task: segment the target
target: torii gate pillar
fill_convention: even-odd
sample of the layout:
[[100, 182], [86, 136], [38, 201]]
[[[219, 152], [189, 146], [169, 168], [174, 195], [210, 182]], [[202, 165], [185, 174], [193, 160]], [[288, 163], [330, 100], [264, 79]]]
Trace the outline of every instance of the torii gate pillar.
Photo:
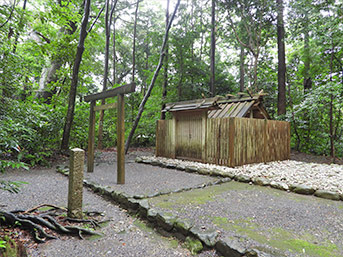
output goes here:
[[[118, 114], [117, 121], [117, 184], [125, 184], [125, 153], [124, 149], [125, 133], [125, 129], [124, 122], [125, 124], [124, 98], [124, 94], [131, 93], [135, 91], [135, 83], [131, 83], [126, 85], [109, 90], [99, 93], [86, 96], [84, 100], [87, 102], [91, 102], [90, 105], [89, 131], [88, 144], [87, 172], [94, 172], [94, 161], [95, 143], [94, 145], [95, 137], [95, 111], [100, 110], [117, 107]], [[118, 96], [118, 101], [117, 105], [110, 104], [106, 105], [96, 106], [96, 100], [104, 99], [117, 96]]]

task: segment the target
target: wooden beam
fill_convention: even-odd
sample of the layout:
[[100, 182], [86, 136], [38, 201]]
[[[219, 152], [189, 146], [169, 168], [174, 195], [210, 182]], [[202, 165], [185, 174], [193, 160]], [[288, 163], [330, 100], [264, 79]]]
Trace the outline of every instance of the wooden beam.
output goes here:
[[117, 103], [109, 103], [111, 104], [107, 104], [96, 106], [94, 107], [94, 111], [99, 111], [104, 110], [117, 108]]
[[90, 95], [85, 96], [84, 100], [87, 102], [103, 99], [109, 98], [110, 97], [114, 97], [118, 95], [130, 93], [135, 92], [135, 88], [136, 84], [134, 83], [130, 83], [132, 84], [127, 84], [119, 87], [102, 92]]
[[88, 151], [87, 156], [87, 172], [93, 172], [94, 170], [94, 152], [95, 146], [94, 142], [95, 136], [95, 113], [94, 109], [95, 105], [95, 101], [91, 101], [90, 108], [89, 128], [88, 139]]
[[124, 148], [125, 134], [124, 119], [125, 115], [124, 108], [124, 94], [120, 94], [119, 96], [118, 94], [118, 106], [117, 113], [118, 111], [117, 126], [117, 184], [125, 184], [125, 155]]

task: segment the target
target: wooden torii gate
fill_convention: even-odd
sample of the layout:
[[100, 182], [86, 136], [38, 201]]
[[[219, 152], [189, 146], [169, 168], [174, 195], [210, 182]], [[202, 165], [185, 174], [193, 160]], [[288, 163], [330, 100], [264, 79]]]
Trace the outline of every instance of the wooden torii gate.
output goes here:
[[[85, 96], [84, 100], [91, 103], [90, 104], [89, 133], [88, 138], [88, 149], [87, 168], [87, 172], [92, 172], [94, 171], [95, 133], [95, 112], [100, 110], [104, 110], [112, 108], [117, 108], [118, 117], [117, 118], [117, 184], [125, 184], [125, 157], [124, 146], [125, 132], [124, 119], [125, 115], [124, 106], [124, 94], [135, 92], [135, 83], [130, 84], [125, 85], [112, 89], [103, 92]], [[117, 104], [108, 104], [96, 106], [96, 101], [104, 99], [117, 96], [118, 96], [118, 100]]]

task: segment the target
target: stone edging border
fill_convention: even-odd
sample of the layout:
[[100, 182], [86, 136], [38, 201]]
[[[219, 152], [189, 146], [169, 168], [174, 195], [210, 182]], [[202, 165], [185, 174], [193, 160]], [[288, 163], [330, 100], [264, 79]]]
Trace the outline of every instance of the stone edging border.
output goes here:
[[[172, 214], [160, 212], [150, 206], [147, 198], [141, 198], [144, 196], [137, 196], [131, 197], [125, 193], [121, 192], [117, 192], [108, 188], [86, 180], [82, 181], [86, 187], [92, 190], [92, 191], [117, 203], [123, 208], [134, 214], [138, 214], [142, 219], [146, 220], [152, 225], [162, 229], [166, 232], [172, 234], [180, 240], [184, 241], [190, 245], [190, 249], [192, 253], [198, 253], [204, 248], [213, 249], [213, 248], [225, 257], [240, 257], [238, 256], [254, 257], [259, 255], [260, 251], [253, 249], [247, 249], [244, 247], [237, 241], [226, 239], [217, 240], [219, 235], [218, 231], [211, 229], [206, 229], [202, 227], [194, 226], [188, 222], [183, 220]], [[179, 192], [202, 188], [206, 186], [214, 185], [231, 181], [231, 178], [225, 178], [220, 180], [192, 188], [188, 188], [167, 193], [161, 193], [159, 195]], [[68, 177], [69, 174], [69, 169], [58, 166], [56, 167], [56, 171]]]
[[175, 169], [184, 171], [192, 173], [197, 173], [203, 175], [218, 176], [223, 177], [227, 177], [233, 180], [240, 182], [253, 184], [261, 186], [269, 186], [273, 188], [285, 191], [292, 192], [299, 194], [308, 195], [313, 195], [317, 197], [326, 199], [339, 201], [339, 200], [343, 201], [343, 195], [336, 192], [325, 190], [318, 189], [318, 190], [306, 185], [296, 184], [288, 184], [283, 182], [279, 182], [271, 181], [265, 178], [261, 177], [254, 178], [247, 175], [235, 175], [229, 172], [225, 172], [221, 170], [217, 169], [198, 168], [198, 167], [190, 165], [183, 165], [177, 164], [164, 163], [158, 160], [153, 159], [153, 160], [149, 157], [138, 157], [134, 160], [138, 163], [146, 164], [155, 166], [159, 166], [164, 168]]

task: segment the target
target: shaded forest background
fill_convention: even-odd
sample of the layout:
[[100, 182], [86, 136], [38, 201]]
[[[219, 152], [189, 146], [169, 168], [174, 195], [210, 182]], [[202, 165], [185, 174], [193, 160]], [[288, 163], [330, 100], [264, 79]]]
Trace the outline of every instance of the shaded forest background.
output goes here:
[[[273, 118], [291, 122], [292, 148], [309, 153], [342, 157], [343, 65], [343, 5], [341, 1], [319, 1], [298, 0], [282, 1], [244, 0], [240, 1], [226, 0], [198, 1], [194, 0], [182, 0], [170, 29], [163, 64], [130, 145], [149, 146], [154, 145], [156, 120], [161, 118], [160, 111], [164, 103], [220, 95], [233, 94], [250, 91], [256, 93], [263, 89], [265, 93], [265, 106]], [[73, 69], [78, 47], [85, 2], [80, 0], [2, 0], [0, 4], [0, 138], [1, 170], [9, 166], [16, 167], [48, 163], [49, 158], [62, 148], [74, 147], [87, 148], [89, 104], [82, 101], [85, 95], [116, 87], [134, 81], [137, 85], [135, 93], [126, 96], [125, 109], [126, 138], [130, 132], [141, 102], [146, 93], [160, 59], [160, 53], [166, 27], [177, 1], [170, 1], [168, 10], [166, 1], [90, 0], [90, 9], [82, 58], [77, 81], [74, 114], [69, 139], [63, 147], [62, 140], [71, 93]], [[97, 122], [97, 131], [102, 131], [98, 140], [98, 148], [107, 148], [116, 146], [116, 110], [110, 110], [96, 117], [104, 122]], [[285, 52], [285, 66], [281, 63]], [[116, 99], [109, 99], [106, 103], [113, 103]]]

